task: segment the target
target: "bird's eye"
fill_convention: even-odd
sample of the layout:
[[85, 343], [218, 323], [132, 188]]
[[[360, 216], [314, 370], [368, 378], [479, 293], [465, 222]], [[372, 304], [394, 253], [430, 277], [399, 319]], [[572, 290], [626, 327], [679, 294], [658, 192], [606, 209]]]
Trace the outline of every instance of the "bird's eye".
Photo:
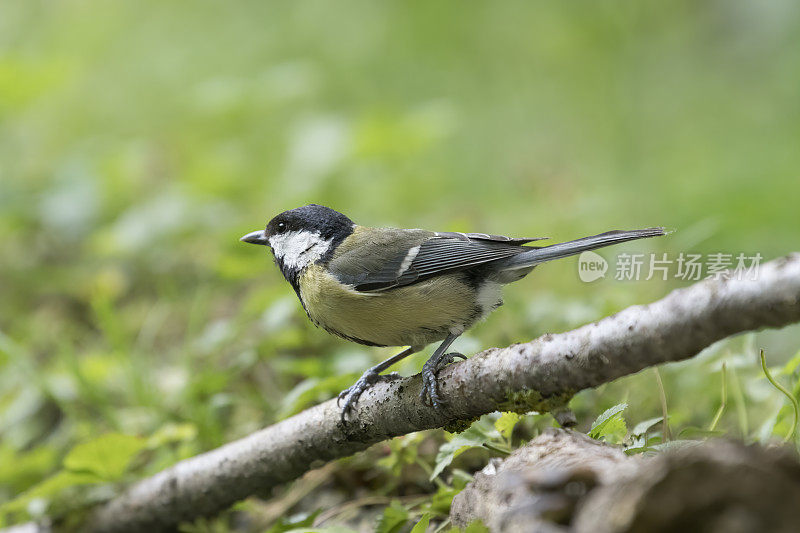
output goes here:
[[286, 224], [282, 222], [281, 222], [277, 224], [277, 229], [280, 231], [282, 231], [286, 229]]

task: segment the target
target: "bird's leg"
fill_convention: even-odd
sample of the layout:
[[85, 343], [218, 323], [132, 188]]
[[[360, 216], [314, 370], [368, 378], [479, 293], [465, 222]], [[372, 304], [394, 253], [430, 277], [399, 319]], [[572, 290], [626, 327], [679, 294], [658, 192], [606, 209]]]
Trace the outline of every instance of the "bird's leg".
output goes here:
[[459, 335], [450, 333], [444, 340], [427, 361], [423, 364], [422, 375], [423, 384], [420, 396], [425, 402], [429, 398], [432, 406], [437, 409], [441, 407], [444, 402], [439, 398], [436, 377], [437, 373], [446, 365], [453, 362], [456, 357], [467, 359], [462, 354], [454, 352], [449, 353], [445, 353], [448, 348]]
[[345, 422], [346, 414], [353, 409], [362, 393], [379, 381], [398, 379], [400, 376], [395, 372], [385, 375], [380, 375], [380, 373], [399, 361], [416, 352], [416, 349], [409, 347], [409, 348], [370, 368], [361, 376], [354, 385], [343, 391], [337, 396], [337, 406], [344, 400], [341, 416], [343, 424]]

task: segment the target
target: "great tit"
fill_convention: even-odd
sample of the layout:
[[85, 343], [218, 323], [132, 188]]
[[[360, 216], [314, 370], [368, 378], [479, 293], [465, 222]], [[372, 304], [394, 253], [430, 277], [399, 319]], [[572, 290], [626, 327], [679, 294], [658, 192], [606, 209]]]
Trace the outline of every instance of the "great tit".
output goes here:
[[376, 228], [357, 225], [345, 215], [325, 206], [311, 204], [283, 212], [270, 220], [265, 229], [247, 233], [240, 241], [271, 247], [276, 264], [295, 291], [307, 315], [314, 324], [339, 337], [369, 346], [409, 346], [404, 351], [367, 370], [355, 384], [341, 393], [338, 400], [343, 401], [342, 422], [363, 392], [379, 380], [394, 378], [397, 374], [381, 375], [391, 365], [437, 341], [443, 341], [423, 365], [421, 398], [437, 409], [444, 403], [437, 390], [436, 373], [462, 354], [446, 352], [457, 337], [502, 304], [501, 286], [524, 278], [540, 263], [631, 240], [664, 235], [663, 228], [608, 232], [571, 241], [542, 247], [523, 245], [540, 239], [524, 239], [478, 233], [435, 232], [419, 229]]

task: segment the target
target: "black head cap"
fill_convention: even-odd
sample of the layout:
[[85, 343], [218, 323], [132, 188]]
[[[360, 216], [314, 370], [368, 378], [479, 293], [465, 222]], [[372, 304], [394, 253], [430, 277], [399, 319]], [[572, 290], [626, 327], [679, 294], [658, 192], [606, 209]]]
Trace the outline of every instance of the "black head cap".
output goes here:
[[345, 215], [325, 206], [314, 204], [310, 204], [305, 206], [286, 211], [276, 216], [267, 224], [264, 234], [266, 238], [283, 233], [295, 231], [307, 231], [319, 234], [324, 240], [333, 240], [333, 248], [353, 232], [354, 223]]

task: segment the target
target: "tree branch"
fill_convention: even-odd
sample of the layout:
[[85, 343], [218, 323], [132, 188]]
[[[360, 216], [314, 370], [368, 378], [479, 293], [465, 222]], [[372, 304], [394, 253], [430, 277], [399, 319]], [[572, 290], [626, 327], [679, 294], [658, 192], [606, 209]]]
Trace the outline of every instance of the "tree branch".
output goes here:
[[620, 448], [592, 440], [583, 434], [568, 430], [550, 428], [503, 460], [494, 457], [453, 500], [449, 515], [454, 525], [464, 527], [478, 518], [494, 533], [533, 531], [544, 533], [627, 533], [639, 531], [750, 531], [795, 532], [800, 518], [800, 465], [793, 447], [746, 445], [740, 442], [720, 440], [696, 441], [674, 441], [676, 445], [653, 457], [641, 455], [627, 456]]
[[468, 421], [495, 410], [544, 411], [560, 407], [577, 392], [657, 364], [689, 358], [716, 341], [740, 332], [781, 326], [800, 321], [800, 254], [793, 254], [761, 266], [757, 280], [708, 280], [673, 292], [655, 303], [632, 307], [604, 319], [569, 332], [545, 335], [528, 343], [490, 349], [444, 369], [439, 376], [442, 395], [448, 406], [438, 412], [419, 401], [420, 376], [379, 384], [362, 396], [350, 424], [342, 426], [335, 400], [331, 400], [225, 446], [182, 462], [134, 485], [118, 497], [95, 510], [87, 529], [99, 532], [157, 531], [172, 528], [179, 522], [213, 514], [254, 493], [263, 493], [329, 461], [352, 454], [382, 440], [408, 433]]

